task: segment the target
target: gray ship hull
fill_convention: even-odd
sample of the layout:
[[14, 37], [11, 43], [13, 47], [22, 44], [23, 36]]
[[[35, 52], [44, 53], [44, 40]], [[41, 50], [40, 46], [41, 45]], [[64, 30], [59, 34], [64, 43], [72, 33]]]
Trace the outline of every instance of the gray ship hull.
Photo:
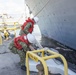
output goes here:
[[76, 30], [76, 20], [75, 22], [76, 18], [76, 0], [25, 0], [27, 5], [29, 6], [29, 8], [32, 12], [32, 14], [39, 17], [39, 21], [38, 24], [41, 31], [41, 33], [42, 35], [55, 40], [71, 48], [76, 49], [76, 32], [75, 34]]

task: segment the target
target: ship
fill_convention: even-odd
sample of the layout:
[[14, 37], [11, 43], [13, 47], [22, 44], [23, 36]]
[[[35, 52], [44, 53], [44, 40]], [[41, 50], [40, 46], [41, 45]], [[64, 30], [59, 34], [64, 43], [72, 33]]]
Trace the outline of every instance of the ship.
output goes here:
[[39, 18], [39, 20], [38, 24], [41, 31], [42, 35], [47, 37], [50, 38], [54, 39], [54, 40], [58, 41], [63, 44], [74, 49], [76, 49], [76, 42], [74, 41], [76, 41], [75, 37], [76, 37], [75, 31], [76, 33], [76, 20], [75, 22], [76, 16], [76, 11], [75, 7], [76, 9], [76, 3], [75, 5], [76, 1], [74, 0], [37, 0], [39, 1], [35, 0], [30, 1], [32, 0], [25, 0], [27, 5], [28, 5], [28, 6], [30, 10], [34, 16], [38, 16]]

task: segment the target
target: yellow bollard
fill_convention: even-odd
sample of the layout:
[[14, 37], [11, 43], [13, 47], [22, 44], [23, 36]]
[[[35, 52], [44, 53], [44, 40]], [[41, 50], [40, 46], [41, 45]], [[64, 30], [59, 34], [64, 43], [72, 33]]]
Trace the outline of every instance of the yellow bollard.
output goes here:
[[[54, 59], [54, 58], [57, 58], [60, 57], [63, 62], [64, 65], [64, 75], [68, 75], [68, 65], [67, 65], [67, 62], [66, 59], [64, 58], [64, 56], [62, 56], [61, 54], [54, 52], [50, 50], [47, 50], [46, 51], [44, 49], [41, 49], [41, 50], [27, 51], [27, 53], [26, 53], [26, 67], [27, 67], [27, 75], [30, 75], [30, 69], [29, 69], [30, 67], [29, 67], [29, 58], [31, 58], [33, 60], [37, 62], [40, 61], [43, 64], [43, 67], [44, 67], [44, 75], [48, 75], [48, 68], [47, 68], [47, 65], [45, 61], [49, 59]], [[39, 56], [37, 55], [38, 52], [41, 52], [42, 56]], [[50, 53], [50, 55], [48, 56], [47, 54], [45, 55], [44, 53], [46, 52]], [[47, 55], [47, 56], [46, 55]]]
[[2, 41], [1, 32], [0, 35], [0, 45], [2, 45]]

